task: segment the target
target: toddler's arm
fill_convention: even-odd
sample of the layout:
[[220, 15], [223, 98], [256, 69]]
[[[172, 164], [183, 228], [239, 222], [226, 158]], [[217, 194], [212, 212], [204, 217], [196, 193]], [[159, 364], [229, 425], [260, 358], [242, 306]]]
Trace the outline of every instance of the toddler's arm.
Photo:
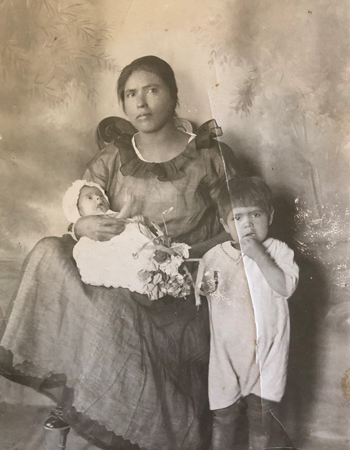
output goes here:
[[289, 297], [291, 294], [289, 289], [288, 289], [286, 277], [284, 272], [275, 262], [266, 251], [265, 247], [251, 236], [246, 237], [241, 239], [240, 243], [243, 254], [255, 261], [269, 285], [277, 293], [284, 297]]

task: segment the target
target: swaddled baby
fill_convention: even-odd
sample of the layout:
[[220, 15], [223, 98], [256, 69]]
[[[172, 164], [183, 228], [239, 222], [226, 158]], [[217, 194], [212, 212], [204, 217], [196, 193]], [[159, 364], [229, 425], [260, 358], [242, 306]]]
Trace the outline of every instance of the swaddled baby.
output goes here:
[[98, 184], [82, 180], [76, 180], [65, 194], [63, 200], [63, 210], [68, 220], [74, 224], [82, 216], [107, 214], [108, 216], [126, 220], [125, 230], [120, 234], [107, 241], [102, 242], [83, 237], [78, 241], [73, 250], [73, 256], [76, 262], [83, 282], [92, 285], [110, 287], [123, 287], [135, 292], [144, 293], [146, 285], [138, 278], [138, 272], [143, 268], [150, 257], [150, 253], [147, 249], [147, 244], [151, 242], [152, 235], [144, 224], [143, 216], [137, 216], [133, 218], [128, 218], [133, 198], [131, 194], [127, 195], [127, 200], [120, 212], [115, 212], [109, 209], [109, 201], [103, 190]]

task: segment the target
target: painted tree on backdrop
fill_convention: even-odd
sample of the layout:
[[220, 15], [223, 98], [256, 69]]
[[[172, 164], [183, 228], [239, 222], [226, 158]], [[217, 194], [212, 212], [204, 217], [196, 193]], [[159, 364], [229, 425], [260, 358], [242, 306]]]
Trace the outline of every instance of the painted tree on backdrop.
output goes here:
[[2, 47], [0, 54], [0, 92], [3, 99], [7, 100], [12, 105], [23, 106], [25, 99], [44, 101], [51, 105], [65, 106], [79, 93], [85, 95], [88, 100], [94, 103], [98, 95], [94, 85], [94, 79], [100, 70], [114, 70], [116, 61], [105, 52], [105, 43], [110, 37], [111, 26], [100, 19], [96, 1], [88, 0], [77, 2], [70, 0], [0, 0], [0, 40]]
[[[310, 1], [307, 6], [303, 1], [291, 2], [287, 0], [274, 1], [237, 0], [213, 6], [211, 13], [207, 12], [200, 25], [191, 31], [197, 36], [198, 43], [208, 49], [208, 63], [214, 69], [224, 102], [219, 108], [233, 118], [232, 129], [236, 115], [247, 121], [249, 136], [253, 135], [253, 157], [257, 158], [261, 155], [269, 155], [266, 161], [259, 159], [263, 176], [273, 183], [278, 174], [271, 175], [271, 166], [279, 164], [283, 171], [294, 170], [295, 178], [288, 189], [299, 188], [295, 202], [294, 231], [295, 245], [304, 257], [318, 260], [330, 278], [331, 285], [340, 290], [337, 294], [341, 305], [331, 311], [330, 316], [336, 315], [341, 322], [350, 324], [349, 287], [350, 260], [348, 253], [340, 254], [337, 248], [350, 242], [350, 217], [348, 179], [350, 139], [349, 116], [350, 91], [348, 81], [348, 46], [349, 38], [347, 2], [330, 3], [326, 0]], [[325, 252], [336, 254], [336, 261], [324, 257]], [[250, 140], [243, 143], [247, 152]], [[287, 178], [281, 182], [288, 184]], [[328, 270], [334, 266], [336, 270]]]
[[0, 151], [0, 171], [2, 175], [0, 182], [0, 214], [2, 219], [0, 226], [0, 259], [23, 258], [40, 238], [48, 235], [59, 234], [65, 230], [65, 222], [60, 209], [61, 196], [70, 180], [77, 177], [79, 167], [87, 156], [86, 149], [94, 148], [93, 135], [95, 125], [93, 116], [99, 96], [98, 87], [100, 74], [116, 71], [117, 63], [105, 50], [115, 24], [105, 22], [103, 6], [99, 0], [0, 0]]

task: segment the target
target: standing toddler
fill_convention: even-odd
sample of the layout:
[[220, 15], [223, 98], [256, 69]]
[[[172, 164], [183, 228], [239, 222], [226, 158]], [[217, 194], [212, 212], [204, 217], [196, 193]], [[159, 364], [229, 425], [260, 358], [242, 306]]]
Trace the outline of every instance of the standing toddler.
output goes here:
[[284, 394], [286, 379], [289, 343], [289, 314], [287, 301], [297, 287], [299, 270], [294, 260], [294, 253], [286, 244], [267, 235], [273, 219], [272, 195], [268, 186], [258, 177], [232, 179], [222, 194], [219, 209], [223, 226], [233, 240], [217, 245], [204, 256], [199, 266], [196, 291], [198, 301], [200, 292], [207, 296], [209, 306], [211, 338], [209, 372], [209, 394], [210, 408], [213, 412], [213, 427], [212, 450], [232, 450], [237, 436], [241, 412], [246, 409], [249, 425], [249, 450], [262, 450], [268, 446], [272, 417], [270, 411], [275, 402], [279, 402]]

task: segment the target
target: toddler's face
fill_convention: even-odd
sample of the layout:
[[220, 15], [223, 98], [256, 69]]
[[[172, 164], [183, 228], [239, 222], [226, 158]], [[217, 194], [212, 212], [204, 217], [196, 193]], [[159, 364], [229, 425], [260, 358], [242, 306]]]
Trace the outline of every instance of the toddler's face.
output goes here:
[[100, 190], [96, 187], [86, 186], [82, 186], [84, 187], [80, 190], [80, 194], [78, 202], [78, 209], [81, 216], [96, 215], [103, 214], [107, 212], [109, 208], [108, 202]]
[[232, 239], [238, 242], [243, 238], [247, 236], [252, 236], [261, 244], [267, 237], [269, 226], [272, 222], [273, 216], [273, 212], [270, 214], [267, 213], [258, 206], [253, 206], [251, 207], [235, 207], [228, 215], [226, 221], [221, 220], [226, 232], [230, 233]]

